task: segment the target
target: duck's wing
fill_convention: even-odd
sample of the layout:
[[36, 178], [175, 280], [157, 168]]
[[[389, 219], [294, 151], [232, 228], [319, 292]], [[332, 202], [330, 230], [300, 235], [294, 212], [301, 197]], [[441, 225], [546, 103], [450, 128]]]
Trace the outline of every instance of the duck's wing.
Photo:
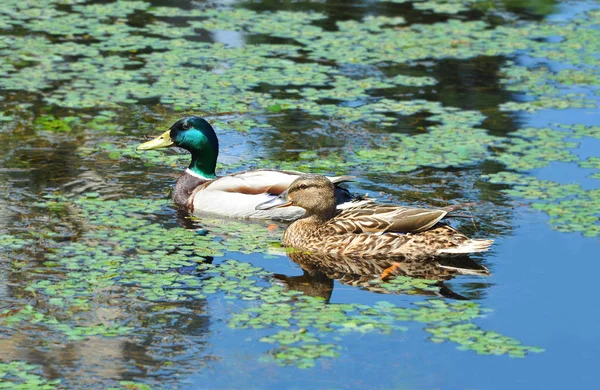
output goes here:
[[348, 208], [342, 211], [333, 219], [329, 222], [331, 227], [339, 234], [350, 233], [381, 233], [388, 232], [411, 233], [417, 233], [430, 229], [438, 222], [448, 215], [449, 212], [456, 210], [459, 206], [451, 206], [447, 208], [436, 209], [416, 208], [402, 206], [388, 205], [367, 204], [361, 206]]
[[[229, 192], [235, 192], [249, 194], [270, 193], [268, 194], [278, 195], [285, 191], [294, 180], [299, 177], [303, 173], [295, 171], [286, 171], [261, 169], [259, 170], [249, 170], [224, 176], [212, 181], [202, 188], [205, 190]], [[327, 178], [335, 184], [351, 180], [354, 177], [348, 176], [334, 176]]]
[[[244, 171], [220, 177], [206, 182], [197, 187], [191, 194], [187, 201], [188, 205], [195, 197], [198, 192], [203, 191], [215, 191], [250, 195], [267, 194], [276, 196], [284, 192], [296, 178], [303, 174], [301, 172], [293, 171], [288, 171], [261, 169]], [[339, 183], [350, 180], [354, 177], [348, 176], [337, 176], [333, 177], [327, 177], [335, 184]]]
[[269, 193], [275, 195], [279, 194], [286, 190], [289, 186], [298, 176], [298, 174], [287, 172], [271, 170], [251, 170], [228, 175], [219, 178], [213, 181], [207, 186], [202, 189], [205, 190], [240, 193], [247, 194], [254, 194]]

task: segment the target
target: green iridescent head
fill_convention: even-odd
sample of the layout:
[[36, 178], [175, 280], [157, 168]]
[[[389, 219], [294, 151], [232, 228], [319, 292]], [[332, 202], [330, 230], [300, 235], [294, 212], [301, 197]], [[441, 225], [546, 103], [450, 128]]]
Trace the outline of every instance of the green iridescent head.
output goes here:
[[176, 122], [164, 133], [152, 140], [138, 146], [136, 150], [149, 150], [174, 146], [180, 147], [189, 151], [193, 157], [189, 167], [190, 170], [208, 179], [215, 178], [215, 170], [219, 146], [217, 137], [213, 128], [205, 119], [197, 116], [189, 116], [181, 119]]

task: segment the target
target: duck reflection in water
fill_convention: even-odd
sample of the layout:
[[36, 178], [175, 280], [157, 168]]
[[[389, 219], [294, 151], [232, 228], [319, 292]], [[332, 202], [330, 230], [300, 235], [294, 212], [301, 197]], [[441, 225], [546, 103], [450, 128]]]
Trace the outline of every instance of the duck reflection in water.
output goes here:
[[437, 295], [448, 298], [463, 299], [467, 298], [451, 290], [443, 283], [459, 275], [489, 276], [491, 272], [484, 266], [479, 264], [467, 256], [448, 258], [430, 261], [405, 261], [399, 262], [392, 258], [388, 259], [379, 259], [306, 253], [299, 251], [289, 251], [288, 256], [303, 269], [303, 275], [297, 276], [289, 276], [275, 273], [274, 277], [279, 283], [292, 290], [300, 291], [307, 295], [321, 297], [328, 301], [332, 295], [335, 279], [343, 284], [358, 287], [375, 293], [397, 293], [382, 286], [377, 281], [388, 281], [398, 276], [434, 280], [438, 282], [431, 286], [439, 287], [437, 291], [424, 290], [416, 288], [413, 292], [423, 295]]

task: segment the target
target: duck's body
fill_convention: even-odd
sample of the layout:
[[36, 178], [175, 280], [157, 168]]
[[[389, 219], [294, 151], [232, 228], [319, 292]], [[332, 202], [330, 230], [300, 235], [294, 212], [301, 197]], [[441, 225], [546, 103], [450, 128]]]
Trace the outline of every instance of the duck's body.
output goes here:
[[[275, 198], [286, 190], [292, 182], [302, 174], [302, 172], [270, 170], [254, 170], [241, 172], [221, 177], [216, 176], [215, 171], [218, 154], [218, 139], [211, 125], [203, 118], [192, 116], [179, 120], [167, 131], [158, 137], [139, 146], [137, 150], [147, 150], [173, 146], [178, 146], [190, 151], [192, 158], [190, 165], [176, 182], [172, 195], [173, 201], [181, 207], [195, 213], [207, 213], [230, 217], [287, 220], [294, 220], [304, 215], [305, 211], [297, 206], [285, 209], [257, 210], [256, 206]], [[351, 201], [352, 197], [346, 189], [335, 187], [336, 202], [340, 204]], [[347, 177], [328, 177], [334, 183], [345, 181]]]
[[[470, 239], [452, 228], [439, 222], [457, 207], [441, 209], [421, 209], [398, 206], [386, 206], [370, 204], [351, 207], [336, 213], [333, 187], [325, 177], [317, 175], [304, 175], [296, 180], [280, 198], [279, 202], [304, 208], [307, 212], [305, 217], [298, 220], [291, 224], [284, 233], [284, 246], [306, 251], [342, 256], [381, 257], [409, 260], [410, 259], [430, 259], [442, 257], [449, 257], [487, 250], [493, 241]], [[261, 208], [277, 207], [276, 200], [258, 207]]]
[[323, 223], [310, 217], [301, 219], [292, 224], [286, 231], [284, 235], [284, 246], [303, 250], [341, 256], [388, 257], [399, 259], [431, 259], [437, 257], [448, 257], [460, 254], [465, 254], [487, 250], [491, 244], [491, 240], [472, 240], [458, 232], [449, 226], [442, 224], [436, 224], [430, 229], [417, 233], [404, 233], [387, 230], [382, 230], [375, 232], [357, 232], [350, 230], [346, 230], [346, 214], [343, 210], [339, 215], [330, 221]]
[[[302, 208], [292, 207], [284, 209], [256, 210], [257, 205], [272, 200], [285, 191], [294, 180], [303, 173], [291, 171], [257, 170], [244, 171], [210, 180], [204, 180], [187, 171], [179, 178], [173, 193], [173, 201], [192, 212], [218, 214], [238, 218], [270, 219], [283, 220], [294, 220], [303, 216], [305, 212]], [[348, 192], [340, 188], [336, 191], [337, 203], [342, 207], [352, 205], [352, 198]], [[342, 182], [346, 178], [341, 176], [328, 178], [334, 183]]]

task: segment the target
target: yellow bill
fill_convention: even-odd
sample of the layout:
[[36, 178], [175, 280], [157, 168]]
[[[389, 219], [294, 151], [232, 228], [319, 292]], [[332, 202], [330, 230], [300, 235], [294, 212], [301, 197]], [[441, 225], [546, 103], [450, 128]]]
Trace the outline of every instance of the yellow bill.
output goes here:
[[170, 130], [166, 130], [163, 134], [153, 139], [138, 146], [135, 150], [149, 150], [168, 147], [172, 146], [174, 143], [170, 137]]

